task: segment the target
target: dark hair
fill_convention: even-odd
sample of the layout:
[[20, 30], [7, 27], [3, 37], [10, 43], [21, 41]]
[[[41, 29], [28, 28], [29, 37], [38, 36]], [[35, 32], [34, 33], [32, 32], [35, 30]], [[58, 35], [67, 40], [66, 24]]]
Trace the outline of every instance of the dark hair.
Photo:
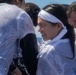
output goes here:
[[[0, 3], [9, 3], [9, 4], [13, 1], [11, 0], [0, 0]], [[20, 0], [21, 2], [25, 0]]]
[[3, 2], [7, 3], [11, 3], [12, 0], [0, 0], [0, 3], [5, 3]]
[[65, 10], [67, 12], [69, 5], [70, 4], [60, 4]]
[[25, 4], [25, 10], [29, 15], [31, 17], [35, 27], [36, 25], [37, 27], [37, 19], [38, 17], [37, 16], [40, 10], [40, 7], [34, 3], [29, 2]]
[[71, 3], [68, 8], [67, 13], [67, 15], [69, 18], [72, 11], [76, 12], [76, 1], [75, 1]]
[[73, 54], [73, 59], [74, 57], [74, 53], [75, 53], [74, 49], [75, 45], [74, 47], [75, 36], [73, 26], [69, 25], [68, 22], [67, 14], [66, 14], [65, 10], [61, 5], [57, 4], [51, 4], [46, 6], [42, 9], [49, 13], [53, 15], [59, 19], [61, 22], [62, 20], [62, 22], [66, 27], [68, 31], [62, 38], [62, 39], [67, 38], [69, 38], [70, 41]]

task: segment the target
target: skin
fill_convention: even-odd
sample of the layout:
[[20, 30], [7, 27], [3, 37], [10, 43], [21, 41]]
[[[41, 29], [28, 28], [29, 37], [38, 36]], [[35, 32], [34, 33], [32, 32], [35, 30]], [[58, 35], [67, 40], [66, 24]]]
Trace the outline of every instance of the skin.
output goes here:
[[74, 27], [75, 29], [76, 27], [76, 11], [72, 11], [69, 18], [68, 19], [68, 23]]
[[52, 24], [38, 17], [38, 30], [41, 34], [43, 38], [43, 40], [47, 41], [47, 40], [51, 39], [51, 40], [58, 35], [62, 28], [62, 27], [60, 23], [58, 23], [55, 25]]
[[23, 0], [22, 2], [19, 0], [12, 0], [11, 4], [14, 4], [19, 7], [23, 9], [25, 8], [25, 1]]
[[12, 75], [22, 75], [21, 71], [16, 67], [16, 68], [12, 73]]

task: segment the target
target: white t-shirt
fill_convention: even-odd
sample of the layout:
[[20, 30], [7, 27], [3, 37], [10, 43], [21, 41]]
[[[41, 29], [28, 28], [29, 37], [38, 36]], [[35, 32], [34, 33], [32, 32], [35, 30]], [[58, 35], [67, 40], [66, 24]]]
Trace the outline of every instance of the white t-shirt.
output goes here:
[[18, 45], [17, 39], [21, 39], [25, 36], [30, 33], [35, 33], [35, 32], [32, 21], [27, 13], [21, 9], [14, 5], [7, 4], [3, 3], [1, 3], [0, 6], [0, 75], [7, 75], [8, 70], [13, 58], [15, 53], [17, 49], [17, 45]]

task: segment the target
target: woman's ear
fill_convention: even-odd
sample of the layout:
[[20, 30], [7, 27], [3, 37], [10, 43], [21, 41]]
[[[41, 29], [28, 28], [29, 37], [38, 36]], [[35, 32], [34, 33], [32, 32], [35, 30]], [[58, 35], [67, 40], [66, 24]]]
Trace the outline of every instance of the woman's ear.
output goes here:
[[60, 31], [62, 28], [62, 24], [58, 22], [57, 25], [56, 25], [58, 30]]

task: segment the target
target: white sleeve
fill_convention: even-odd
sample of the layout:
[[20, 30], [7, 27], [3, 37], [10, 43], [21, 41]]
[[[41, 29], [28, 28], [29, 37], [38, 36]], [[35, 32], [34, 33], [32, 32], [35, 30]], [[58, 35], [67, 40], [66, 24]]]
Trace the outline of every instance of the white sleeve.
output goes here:
[[52, 64], [48, 64], [50, 63], [46, 61], [48, 60], [42, 59], [40, 59], [38, 65], [37, 71], [37, 75], [57, 75], [54, 69]]
[[28, 34], [31, 33], [35, 33], [35, 32], [32, 20], [31, 19], [27, 13], [23, 12], [22, 13], [21, 11], [20, 16], [17, 17], [18, 22], [17, 26], [18, 24], [18, 31], [19, 37], [20, 39], [24, 37]]

